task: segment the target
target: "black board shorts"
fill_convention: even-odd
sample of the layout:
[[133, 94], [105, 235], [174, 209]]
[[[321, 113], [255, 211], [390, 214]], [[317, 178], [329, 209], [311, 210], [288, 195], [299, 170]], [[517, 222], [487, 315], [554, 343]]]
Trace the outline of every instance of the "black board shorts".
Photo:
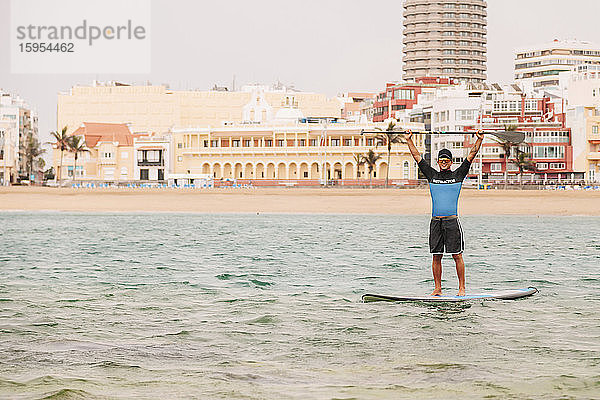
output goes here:
[[462, 229], [458, 217], [447, 217], [443, 218], [437, 217], [432, 217], [430, 224], [430, 232], [429, 237], [430, 253], [435, 254], [461, 254], [464, 249], [464, 242]]

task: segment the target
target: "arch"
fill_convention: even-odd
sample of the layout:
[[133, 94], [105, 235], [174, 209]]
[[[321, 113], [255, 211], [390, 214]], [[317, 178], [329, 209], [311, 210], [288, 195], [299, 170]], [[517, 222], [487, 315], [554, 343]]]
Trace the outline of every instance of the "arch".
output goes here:
[[307, 179], [310, 177], [309, 172], [309, 168], [307, 163], [304, 162], [300, 164], [299, 179]]
[[289, 164], [288, 171], [288, 178], [291, 179], [298, 179], [299, 177], [297, 169], [297, 164], [293, 162]]
[[403, 178], [405, 179], [409, 179], [410, 175], [410, 170], [409, 161], [404, 161], [403, 166]]
[[210, 174], [210, 164], [206, 163], [204, 163], [202, 167], [202, 173], [205, 174]]
[[223, 167], [223, 178], [232, 178], [232, 167], [230, 163], [225, 163]]
[[219, 179], [223, 177], [220, 164], [219, 163], [215, 163], [213, 166], [213, 177]]
[[250, 179], [254, 178], [253, 173], [253, 167], [251, 163], [247, 163], [245, 167], [244, 178], [249, 179]]
[[388, 166], [386, 162], [381, 162], [378, 167], [378, 173], [377, 175], [379, 179], [385, 179], [388, 168]]
[[317, 162], [313, 162], [311, 165], [310, 178], [313, 179], [317, 179], [321, 178], [319, 171], [320, 172], [319, 164]]
[[351, 179], [355, 178], [354, 173], [354, 166], [351, 162], [347, 162], [345, 166], [344, 174], [344, 178], [347, 179]]
[[266, 177], [265, 172], [264, 166], [262, 163], [258, 163], [256, 166], [256, 174], [255, 178], [257, 179], [261, 179]]
[[243, 177], [242, 168], [242, 164], [240, 163], [236, 163], [234, 167], [234, 178], [238, 179]]
[[324, 175], [321, 175], [321, 177], [328, 180], [332, 179], [332, 175], [331, 164], [328, 162], [326, 162], [324, 166]]
[[[359, 179], [367, 174], [366, 169], [367, 171], [365, 164], [362, 165], [356, 164], [356, 175], [357, 179]], [[361, 169], [362, 166], [362, 171]]]
[[273, 163], [269, 163], [267, 164], [266, 173], [266, 178], [270, 179], [274, 179], [275, 177], [275, 166]]
[[332, 170], [333, 179], [342, 179], [343, 173], [343, 168], [341, 163], [340, 162], [336, 162], [333, 166], [333, 172]]
[[280, 179], [286, 179], [286, 167], [285, 163], [280, 163], [278, 164], [277, 173], [277, 178]]

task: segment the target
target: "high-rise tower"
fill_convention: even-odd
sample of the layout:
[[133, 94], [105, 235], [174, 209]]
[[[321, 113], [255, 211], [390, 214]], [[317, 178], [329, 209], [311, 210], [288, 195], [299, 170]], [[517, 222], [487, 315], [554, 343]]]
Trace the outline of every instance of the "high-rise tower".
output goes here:
[[419, 77], [431, 76], [436, 77], [447, 77], [466, 82], [483, 82], [486, 78], [486, 62], [487, 4], [485, 0], [404, 0], [404, 56], [403, 79], [409, 80]]

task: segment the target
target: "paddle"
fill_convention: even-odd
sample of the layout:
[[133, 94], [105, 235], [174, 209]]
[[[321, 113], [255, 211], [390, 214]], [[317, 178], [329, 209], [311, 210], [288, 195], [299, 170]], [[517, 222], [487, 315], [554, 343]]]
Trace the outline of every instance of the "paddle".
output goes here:
[[[492, 131], [490, 132], [481, 132], [483, 133], [492, 135], [504, 141], [509, 142], [513, 144], [519, 144], [523, 142], [525, 138], [525, 133], [521, 132], [513, 131]], [[457, 135], [472, 134], [476, 132], [454, 131], [412, 131], [413, 134], [438, 134]], [[402, 134], [409, 132], [403, 130], [401, 131], [373, 131], [361, 130], [361, 134], [380, 134], [388, 132], [392, 132]]]

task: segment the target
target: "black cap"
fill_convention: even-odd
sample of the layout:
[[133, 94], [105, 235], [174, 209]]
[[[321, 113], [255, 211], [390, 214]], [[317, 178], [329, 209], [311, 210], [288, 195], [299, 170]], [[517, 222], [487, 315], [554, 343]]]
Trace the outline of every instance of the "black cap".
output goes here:
[[450, 150], [446, 149], [441, 149], [438, 154], [438, 160], [445, 159], [453, 160], [452, 159], [452, 154]]

